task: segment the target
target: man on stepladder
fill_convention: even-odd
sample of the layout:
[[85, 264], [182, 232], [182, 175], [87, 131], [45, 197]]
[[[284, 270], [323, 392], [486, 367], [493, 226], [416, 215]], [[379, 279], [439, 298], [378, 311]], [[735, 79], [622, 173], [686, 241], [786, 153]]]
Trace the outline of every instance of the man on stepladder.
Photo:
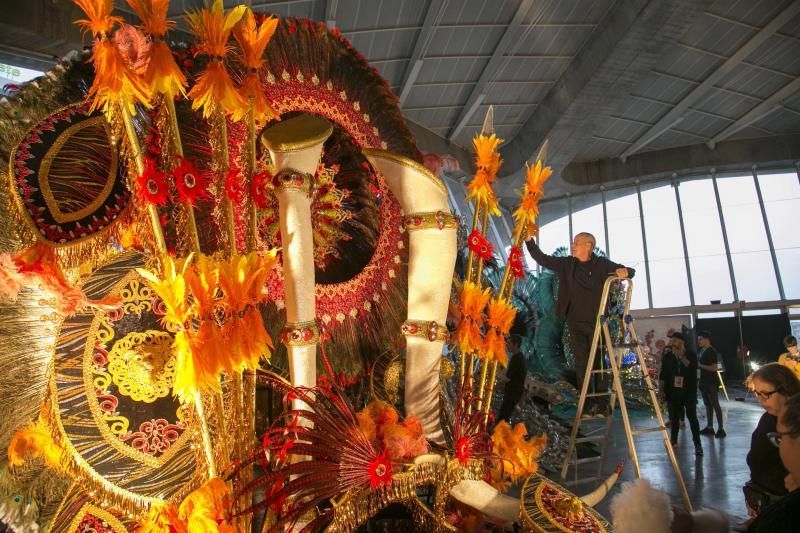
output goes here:
[[[593, 336], [605, 281], [610, 275], [625, 278], [634, 277], [635, 270], [613, 262], [606, 258], [595, 255], [596, 238], [590, 233], [583, 232], [575, 235], [571, 247], [572, 256], [566, 257], [556, 257], [543, 253], [532, 239], [526, 242], [527, 248], [532, 257], [538, 264], [555, 272], [559, 280], [556, 308], [556, 315], [568, 322], [570, 348], [575, 357], [575, 364], [577, 387], [579, 391], [583, 385]], [[609, 404], [607, 399], [598, 401], [594, 398], [587, 398], [583, 411], [595, 414], [609, 414]], [[595, 392], [605, 392], [608, 387], [608, 381], [602, 373], [595, 381]], [[595, 357], [595, 368], [600, 367], [601, 357]]]

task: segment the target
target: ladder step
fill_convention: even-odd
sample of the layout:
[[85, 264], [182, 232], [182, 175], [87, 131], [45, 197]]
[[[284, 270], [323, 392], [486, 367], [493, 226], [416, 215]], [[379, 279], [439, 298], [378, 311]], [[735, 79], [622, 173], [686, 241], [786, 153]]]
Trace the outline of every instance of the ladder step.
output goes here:
[[603, 480], [607, 479], [599, 476], [594, 476], [590, 477], [583, 477], [577, 481], [572, 479], [567, 481], [562, 481], [562, 485], [571, 486], [580, 485], [586, 483], [594, 482]]
[[613, 371], [609, 368], [605, 369], [599, 370], [596, 369], [591, 371], [591, 374], [609, 374]]
[[585, 397], [587, 398], [608, 396], [612, 395], [610, 390], [606, 392], [587, 393]]
[[639, 429], [631, 431], [632, 435], [636, 436], [649, 433], [660, 432], [666, 430], [667, 428], [663, 426], [659, 427], [656, 427]]
[[596, 442], [601, 441], [606, 439], [606, 435], [599, 435], [595, 436], [592, 436], [576, 438], [575, 441], [576, 446], [578, 444], [590, 442]]
[[638, 346], [638, 344], [636, 343], [622, 343], [620, 344], [615, 344], [614, 343], [613, 348], [634, 348]]
[[572, 458], [569, 462], [569, 464], [575, 465], [579, 465], [586, 464], [598, 461], [602, 459], [600, 455], [592, 457], [582, 458], [576, 460]]

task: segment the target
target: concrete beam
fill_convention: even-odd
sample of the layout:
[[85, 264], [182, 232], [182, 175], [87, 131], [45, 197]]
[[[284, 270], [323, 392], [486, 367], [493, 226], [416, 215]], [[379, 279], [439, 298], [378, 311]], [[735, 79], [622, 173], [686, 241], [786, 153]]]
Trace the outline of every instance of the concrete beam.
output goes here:
[[647, 152], [632, 156], [624, 163], [617, 158], [612, 158], [590, 162], [572, 163], [561, 171], [561, 180], [573, 192], [589, 189], [597, 190], [598, 186], [613, 187], [626, 185], [638, 179], [644, 181], [672, 179], [673, 175], [686, 176], [708, 173], [710, 168], [716, 168], [718, 173], [736, 170], [750, 171], [754, 163], [760, 168], [792, 168], [800, 159], [800, 134], [720, 142], [713, 151], [704, 143], [694, 145]]
[[430, 0], [424, 20], [423, 25], [418, 33], [412, 54], [408, 62], [400, 85], [399, 98], [399, 103], [401, 107], [404, 105], [417, 78], [424, 62], [424, 57], [436, 27], [436, 23], [440, 20], [443, 8], [446, 4], [446, 0]]
[[448, 137], [452, 142], [467, 124], [486, 96], [484, 90], [487, 84], [497, 75], [499, 67], [503, 63], [504, 56], [511, 43], [517, 36], [518, 31], [534, 0], [522, 0], [491, 57], [484, 68], [478, 81], [474, 86]]
[[415, 138], [419, 150], [423, 152], [435, 153], [439, 155], [451, 155], [457, 159], [463, 172], [468, 175], [473, 172], [474, 162], [473, 163], [474, 155], [462, 147], [453, 143], [423, 126], [410, 120], [406, 119], [406, 124], [412, 134]]
[[773, 112], [781, 108], [782, 102], [800, 90], [800, 78], [796, 78], [742, 116], [708, 141], [707, 144], [709, 148], [714, 149], [717, 143], [728, 138], [735, 133], [761, 119]]
[[776, 33], [800, 12], [800, 1], [793, 1], [787, 7], [741, 47], [679, 102], [655, 124], [621, 154], [620, 158], [624, 161], [628, 157], [640, 150], [683, 119], [688, 108], [702, 97], [718, 82], [757, 49], [770, 37]]

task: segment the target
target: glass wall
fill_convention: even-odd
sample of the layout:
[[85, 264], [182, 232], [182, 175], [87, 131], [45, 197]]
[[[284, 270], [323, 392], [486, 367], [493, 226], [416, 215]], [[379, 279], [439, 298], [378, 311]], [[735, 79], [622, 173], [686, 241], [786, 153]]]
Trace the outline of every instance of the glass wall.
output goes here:
[[[751, 172], [699, 176], [605, 191], [605, 218], [602, 192], [597, 191], [543, 201], [540, 206], [539, 227], [539, 246], [550, 255], [560, 248], [568, 254], [572, 236], [582, 230], [595, 234], [598, 247], [614, 261], [636, 269], [633, 309], [680, 307], [696, 304], [729, 303], [736, 301], [757, 302], [800, 299], [800, 233], [797, 229], [800, 210], [800, 179], [795, 169], [783, 171]], [[504, 241], [497, 256], [502, 263], [506, 259], [513, 219], [504, 208], [502, 218], [496, 218], [489, 239]], [[463, 201], [465, 190], [460, 182], [446, 180], [454, 202], [462, 213], [471, 217], [471, 209]], [[527, 266], [535, 271], [536, 265], [526, 252]], [[685, 232], [681, 231], [681, 214]]]
[[[636, 186], [606, 192], [609, 255], [614, 261], [637, 268], [636, 287], [633, 308], [650, 308], [646, 286], [649, 278], [653, 308], [691, 305], [689, 277], [684, 253], [688, 253], [691, 287], [696, 305], [705, 305], [714, 302], [728, 303], [734, 301], [734, 282], [740, 300], [753, 302], [780, 300], [781, 295], [767, 236], [769, 227], [786, 300], [800, 298], [800, 237], [795, 220], [800, 212], [800, 182], [796, 171], [766, 172], [757, 175], [768, 225], [765, 226], [753, 173], [716, 176], [719, 193], [719, 208], [711, 175], [676, 182], [684, 221], [686, 252], [684, 252], [676, 193], [673, 184], [642, 186], [640, 190], [645, 233], [643, 237]], [[602, 203], [597, 192], [572, 198], [572, 215], [574, 232], [580, 231], [578, 225], [592, 227], [600, 242], [602, 233]], [[552, 202], [547, 224], [542, 225], [541, 242], [549, 242], [552, 238], [563, 239], [569, 223], [564, 199]], [[731, 261], [729, 266], [723, 235], [723, 221], [729, 242]], [[647, 246], [647, 260], [645, 265], [644, 242]], [[562, 209], [560, 219], [555, 216], [558, 208]]]

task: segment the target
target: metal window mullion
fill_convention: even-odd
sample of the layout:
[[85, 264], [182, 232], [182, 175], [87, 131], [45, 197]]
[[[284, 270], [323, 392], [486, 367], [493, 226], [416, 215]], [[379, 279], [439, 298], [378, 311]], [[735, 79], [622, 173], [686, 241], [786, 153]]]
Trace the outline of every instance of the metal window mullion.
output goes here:
[[500, 253], [501, 257], [505, 263], [508, 259], [508, 253], [506, 252], [504, 243], [500, 236], [494, 217], [490, 215], [487, 220], [492, 231], [496, 239]]
[[[535, 223], [537, 230], [535, 237], [535, 242], [537, 247], [539, 247], [540, 243], [540, 236], [539, 238], [540, 230], [537, 229], [540, 228], [540, 218], [538, 214], [536, 216]], [[541, 271], [541, 267], [538, 262], [534, 262], [536, 263], [536, 268], [537, 276]]]
[[720, 198], [715, 169], [711, 169], [711, 176], [720, 223], [729, 271], [734, 299], [737, 303], [739, 300], [737, 287], [728, 237]]
[[680, 228], [682, 240], [687, 277], [690, 301], [692, 308], [695, 306], [695, 300], [693, 286], [693, 282], [688, 252], [688, 247], [686, 239], [685, 225], [683, 216], [681, 199], [680, 197], [679, 188], [680, 182], [673, 182], [679, 219]]
[[640, 218], [645, 268], [648, 296], [648, 302], [649, 308], [653, 308], [652, 288], [649, 264], [649, 260], [647, 243], [645, 226], [642, 200], [641, 195], [641, 187], [637, 182], [636, 189]]
[[605, 188], [601, 187], [602, 206], [603, 212], [604, 235], [605, 237], [605, 250], [606, 254], [610, 259], [610, 252], [609, 235], [607, 214], [606, 195]]
[[765, 229], [772, 260], [777, 283], [778, 283], [779, 293], [781, 300], [785, 300], [785, 293], [775, 248], [769, 224], [765, 206], [756, 169], [756, 165], [753, 165], [752, 170], [752, 174], [755, 187]]
[[[502, 214], [502, 208], [501, 211], [501, 218], [504, 227], [507, 232], [509, 237], [509, 241], [513, 244], [512, 239], [513, 241], [513, 232], [511, 228], [509, 226], [504, 214]], [[510, 210], [508, 215], [512, 216]]]
[[569, 235], [570, 247], [574, 237], [573, 232], [572, 203], [571, 199], [571, 195], [567, 194], [568, 217]]

